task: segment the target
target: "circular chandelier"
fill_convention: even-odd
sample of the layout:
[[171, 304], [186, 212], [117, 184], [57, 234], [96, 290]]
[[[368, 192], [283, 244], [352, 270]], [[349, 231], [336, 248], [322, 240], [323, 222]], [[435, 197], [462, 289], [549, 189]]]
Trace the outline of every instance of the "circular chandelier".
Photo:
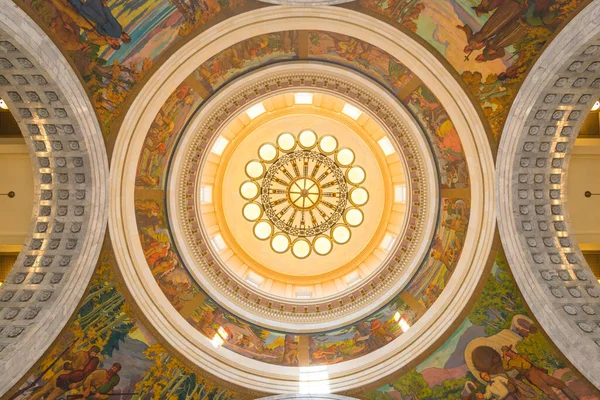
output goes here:
[[348, 148], [340, 148], [337, 139], [331, 135], [318, 136], [313, 130], [303, 130], [297, 135], [286, 132], [280, 134], [275, 143], [263, 143], [258, 150], [258, 159], [250, 160], [245, 166], [245, 173], [248, 178], [240, 186], [240, 194], [247, 202], [242, 209], [243, 218], [254, 223], [253, 230], [254, 236], [260, 240], [269, 240], [271, 249], [276, 253], [282, 254], [290, 250], [295, 257], [302, 259], [314, 253], [323, 256], [329, 254], [335, 244], [342, 245], [351, 240], [351, 229], [362, 224], [365, 216], [360, 208], [368, 202], [369, 192], [361, 185], [366, 179], [366, 171], [355, 163], [355, 152]]

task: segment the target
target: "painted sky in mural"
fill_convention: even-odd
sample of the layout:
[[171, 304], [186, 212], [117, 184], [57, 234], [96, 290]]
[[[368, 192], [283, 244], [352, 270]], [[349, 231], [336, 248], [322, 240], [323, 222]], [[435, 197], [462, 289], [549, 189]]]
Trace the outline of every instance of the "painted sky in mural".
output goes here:
[[482, 107], [496, 138], [500, 137], [506, 116], [520, 83], [529, 67], [550, 36], [579, 4], [580, 0], [506, 0], [502, 1], [486, 0], [359, 0], [361, 6], [373, 11], [386, 20], [399, 23], [425, 40], [461, 75]]
[[523, 305], [523, 301], [508, 271], [508, 266], [503, 254], [499, 255], [480, 297], [463, 323], [432, 355], [408, 372], [373, 391], [362, 393], [360, 397], [375, 400], [398, 400], [402, 399], [449, 400], [506, 399], [510, 400], [531, 399], [546, 399], [597, 400], [599, 393], [583, 381], [568, 367], [564, 359], [547, 340]]

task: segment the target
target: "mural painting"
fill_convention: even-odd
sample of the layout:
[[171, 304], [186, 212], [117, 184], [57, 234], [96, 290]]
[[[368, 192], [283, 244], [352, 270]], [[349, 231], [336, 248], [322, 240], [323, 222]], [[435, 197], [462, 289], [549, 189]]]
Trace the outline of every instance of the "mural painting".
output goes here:
[[[401, 318], [409, 325], [413, 325], [426, 311], [442, 292], [450, 278], [462, 250], [468, 225], [470, 201], [460, 198], [441, 198], [442, 208], [435, 238], [428, 255], [408, 285], [394, 300], [372, 315], [354, 324], [332, 331], [307, 336], [310, 358], [309, 365], [328, 365], [351, 360], [369, 353], [382, 347], [403, 333], [397, 320]], [[159, 286], [174, 308], [182, 313], [187, 303], [201, 296], [205, 299], [190, 315], [183, 315], [188, 322], [210, 340], [214, 337], [219, 328], [223, 328], [227, 334], [223, 347], [247, 357], [272, 364], [293, 366], [298, 365], [299, 336], [268, 330], [245, 321], [222, 308], [207, 295], [196, 283], [178, 255], [170, 239], [169, 229], [164, 210], [164, 199], [158, 200], [136, 200], [136, 213], [141, 243], [149, 266]]]
[[108, 399], [112, 398], [142, 400], [158, 399], [181, 400], [226, 400], [243, 399], [243, 395], [222, 387], [196, 374], [169, 354], [140, 323], [136, 322], [123, 296], [118, 289], [111, 269], [116, 263], [109, 244], [105, 244], [92, 282], [74, 319], [61, 334], [47, 356], [41, 360], [24, 383], [9, 399], [49, 400], [60, 399]]
[[136, 186], [151, 189], [163, 187], [167, 164], [171, 157], [162, 157], [173, 149], [177, 137], [172, 133], [181, 131], [188, 120], [190, 114], [202, 104], [203, 98], [188, 83], [183, 83], [168, 98], [155, 117], [143, 146], [137, 170]]
[[409, 109], [428, 137], [436, 157], [442, 188], [466, 188], [469, 184], [468, 170], [461, 143], [456, 130], [445, 110], [433, 93], [405, 66], [398, 60], [375, 46], [350, 36], [321, 31], [310, 31], [309, 36], [309, 58], [321, 61], [326, 61], [342, 65], [359, 71], [377, 81], [391, 92]]
[[136, 187], [147, 189], [164, 189], [166, 173], [166, 168], [171, 158], [178, 137], [187, 123], [204, 100], [225, 83], [256, 67], [283, 60], [289, 60], [297, 58], [297, 33], [287, 31], [258, 36], [236, 44], [204, 62], [171, 94], [160, 110], [151, 126], [144, 143], [140, 162], [138, 163]]
[[549, 38], [570, 15], [581, 2], [577, 0], [483, 0], [479, 1], [463, 0], [450, 1], [424, 0], [360, 0], [361, 6], [378, 14], [383, 18], [398, 23], [427, 41], [451, 64], [462, 77], [481, 105], [495, 135], [499, 140], [507, 113], [526, 71]]
[[212, 92], [246, 72], [258, 67], [262, 67], [269, 64], [280, 61], [290, 61], [298, 58], [298, 31], [283, 31], [253, 37], [235, 44], [207, 60], [195, 71], [194, 76], [206, 82], [205, 86]]
[[[273, 62], [298, 58], [299, 32], [290, 31], [263, 35], [240, 42], [204, 63], [174, 91], [160, 111], [151, 127], [143, 148], [137, 170], [135, 209], [141, 244], [148, 264], [159, 286], [174, 307], [181, 312], [187, 303], [201, 295], [205, 300], [189, 315], [183, 316], [210, 340], [221, 326], [228, 335], [223, 347], [253, 359], [279, 365], [297, 365], [298, 336], [263, 329], [235, 316], [218, 306], [197, 284], [181, 260], [171, 239], [169, 223], [166, 217], [165, 183], [166, 171], [178, 137], [206, 94], [199, 96], [199, 92], [210, 93], [247, 71]], [[357, 358], [381, 347], [403, 334], [395, 318], [401, 318], [412, 325], [439, 296], [450, 278], [461, 253], [468, 225], [470, 202], [468, 197], [445, 198], [441, 201], [436, 233], [429, 252], [413, 279], [394, 301], [364, 320], [338, 330], [309, 336], [302, 344], [309, 347], [310, 365], [329, 365]], [[361, 71], [392, 90], [414, 115], [429, 139], [437, 161], [443, 189], [469, 189], [469, 177], [460, 139], [446, 112], [426, 86], [398, 61], [379, 49], [350, 37], [322, 32], [308, 32], [309, 58], [341, 64]]]
[[454, 400], [505, 399], [510, 400], [533, 399], [589, 400], [598, 399], [599, 393], [581, 379], [569, 368], [560, 354], [538, 329], [537, 324], [527, 310], [513, 280], [508, 272], [508, 266], [504, 255], [500, 253], [482, 292], [467, 318], [447, 341], [438, 348], [430, 357], [402, 376], [370, 392], [364, 393], [359, 397], [374, 400], [432, 400], [437, 399]]
[[241, 6], [244, 0], [159, 0], [153, 1], [131, 0], [50, 0], [46, 1], [32, 0], [16, 0], [27, 10], [31, 10], [45, 26], [59, 47], [64, 51], [84, 80], [93, 103], [98, 113], [105, 137], [114, 140], [112, 124], [121, 113], [122, 105], [129, 97], [132, 91], [145, 76], [158, 58], [188, 35], [222, 13]]
[[[195, 31], [226, 12], [240, 9], [246, 0], [160, 0], [149, 2], [134, 0], [83, 1], [79, 0], [18, 0], [19, 4], [30, 10], [38, 17], [84, 78], [101, 120], [104, 132], [109, 138], [112, 133], [112, 124], [120, 113], [120, 108], [139, 81], [143, 79], [159, 57]], [[509, 107], [529, 65], [552, 34], [579, 4], [580, 0], [479, 1], [389, 0], [360, 0], [361, 6], [393, 22], [399, 23], [431, 44], [457, 70], [480, 103], [495, 133], [499, 137]], [[381, 52], [365, 42], [342, 35], [311, 32], [309, 38], [311, 45], [309, 52], [321, 59], [333, 59], [337, 55], [350, 62], [359, 70], [370, 69], [372, 74], [377, 69], [389, 89], [401, 90], [411, 78], [411, 73], [398, 61], [381, 58]], [[224, 68], [216, 63], [199, 72], [210, 76], [223, 74], [213, 68]], [[248, 52], [259, 52], [271, 44], [257, 42]], [[233, 53], [230, 61], [243, 58]]]

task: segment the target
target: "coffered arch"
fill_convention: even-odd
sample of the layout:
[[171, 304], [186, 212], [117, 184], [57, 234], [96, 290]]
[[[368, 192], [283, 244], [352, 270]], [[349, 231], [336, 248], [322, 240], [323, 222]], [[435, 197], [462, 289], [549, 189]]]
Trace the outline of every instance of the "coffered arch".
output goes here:
[[526, 300], [537, 318], [555, 344], [591, 382], [600, 388], [600, 376], [594, 373], [600, 369], [600, 287], [589, 268], [570, 229], [566, 186], [569, 157], [579, 130], [592, 105], [600, 95], [600, 26], [597, 22], [600, 17], [600, 3], [592, 2], [570, 22], [550, 44], [529, 73], [513, 104], [504, 129], [497, 162], [497, 179], [499, 212], [498, 217], [502, 240], [511, 269]]
[[49, 347], [68, 321], [82, 297], [93, 272], [101, 248], [107, 221], [107, 191], [108, 163], [100, 129], [92, 106], [78, 78], [58, 49], [40, 28], [11, 1], [1, 0], [0, 8], [0, 94], [14, 114], [30, 152], [35, 184], [33, 209], [28, 236], [14, 266], [0, 290], [1, 323], [0, 328], [0, 368], [4, 371], [0, 379], [0, 395], [17, 382]]

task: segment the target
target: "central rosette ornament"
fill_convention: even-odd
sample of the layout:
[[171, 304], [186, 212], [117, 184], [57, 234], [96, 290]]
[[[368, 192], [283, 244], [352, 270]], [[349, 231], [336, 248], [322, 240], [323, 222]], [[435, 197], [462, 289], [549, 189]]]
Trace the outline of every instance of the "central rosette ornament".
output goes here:
[[312, 130], [303, 130], [297, 135], [286, 132], [280, 134], [275, 143], [263, 143], [258, 150], [258, 159], [250, 160], [245, 167], [245, 174], [249, 178], [240, 185], [240, 194], [248, 202], [243, 206], [242, 213], [245, 219], [254, 223], [253, 230], [254, 236], [260, 240], [269, 240], [271, 249], [276, 253], [282, 254], [290, 250], [294, 256], [301, 259], [307, 257], [313, 252], [319, 255], [327, 255], [332, 251], [334, 244], [343, 245], [351, 240], [351, 228], [359, 226], [364, 220], [364, 214], [360, 208], [367, 203], [369, 195], [366, 189], [360, 186], [366, 179], [365, 169], [354, 164], [356, 155], [350, 148], [339, 148], [338, 141], [334, 136], [328, 135], [320, 137]]

